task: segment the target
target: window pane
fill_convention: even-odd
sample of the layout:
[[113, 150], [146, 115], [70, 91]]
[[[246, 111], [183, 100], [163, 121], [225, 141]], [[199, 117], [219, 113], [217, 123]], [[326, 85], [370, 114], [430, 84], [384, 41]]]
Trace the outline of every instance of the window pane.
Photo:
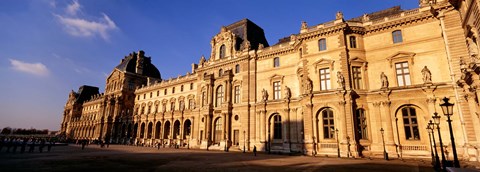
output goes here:
[[397, 76], [398, 85], [400, 86], [404, 86], [404, 84], [402, 76]]

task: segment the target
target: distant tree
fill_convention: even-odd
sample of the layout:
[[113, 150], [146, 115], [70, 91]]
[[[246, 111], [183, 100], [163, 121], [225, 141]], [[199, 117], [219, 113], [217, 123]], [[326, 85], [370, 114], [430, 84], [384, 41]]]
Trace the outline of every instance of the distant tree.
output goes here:
[[2, 129], [1, 134], [10, 134], [12, 132], [12, 128], [8, 127], [6, 127]]

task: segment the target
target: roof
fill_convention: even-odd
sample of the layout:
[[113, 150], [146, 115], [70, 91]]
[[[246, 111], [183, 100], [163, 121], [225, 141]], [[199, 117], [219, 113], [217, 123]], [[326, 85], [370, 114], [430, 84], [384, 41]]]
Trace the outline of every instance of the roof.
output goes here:
[[147, 57], [143, 56], [143, 51], [139, 51], [139, 53], [138, 54], [134, 52], [125, 57], [125, 58], [121, 60], [120, 64], [115, 67], [117, 69], [123, 72], [137, 73], [136, 70], [137, 63], [137, 59], [139, 55], [143, 57], [144, 60], [143, 65], [143, 71], [141, 75], [149, 77], [161, 79], [161, 76], [159, 71], [151, 62], [151, 57]]

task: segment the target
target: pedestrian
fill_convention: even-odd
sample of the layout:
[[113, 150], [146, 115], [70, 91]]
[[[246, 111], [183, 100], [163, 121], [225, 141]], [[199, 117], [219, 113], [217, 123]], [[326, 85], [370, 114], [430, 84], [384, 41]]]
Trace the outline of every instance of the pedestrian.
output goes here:
[[29, 153], [33, 153], [34, 151], [35, 144], [35, 140], [33, 139], [32, 139], [29, 149]]
[[253, 150], [254, 156], [256, 156], [257, 150], [255, 144]]
[[27, 139], [25, 139], [27, 138], [23, 139], [21, 147], [21, 153], [24, 153], [27, 145]]
[[84, 150], [86, 143], [86, 142], [82, 140], [82, 142], [81, 140], [82, 150]]
[[18, 140], [16, 139], [14, 139], [13, 144], [13, 153], [17, 153], [16, 152], [18, 145]]
[[48, 145], [48, 152], [50, 152], [52, 147], [52, 142], [50, 141]]
[[2, 150], [4, 145], [5, 145], [4, 139], [2, 136], [0, 139], [0, 153]]
[[7, 151], [5, 152], [9, 153], [10, 151], [10, 149], [13, 144], [13, 139], [10, 138], [9, 142], [8, 140], [6, 144], [7, 148]]
[[45, 141], [43, 138], [40, 143], [39, 150], [40, 154], [41, 153], [43, 152], [43, 149], [45, 145]]

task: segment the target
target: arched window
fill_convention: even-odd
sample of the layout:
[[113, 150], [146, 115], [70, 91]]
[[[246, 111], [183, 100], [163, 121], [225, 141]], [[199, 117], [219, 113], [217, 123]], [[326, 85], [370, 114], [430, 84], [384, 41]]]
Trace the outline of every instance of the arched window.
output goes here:
[[399, 43], [403, 42], [402, 31], [400, 30], [396, 30], [392, 32], [393, 43]]
[[236, 64], [235, 69], [235, 73], [239, 73], [240, 71], [240, 65], [238, 64]]
[[222, 85], [221, 85], [217, 87], [216, 94], [217, 92], [216, 96], [216, 100], [215, 107], [220, 107], [223, 101], [224, 94], [223, 87]]
[[225, 45], [221, 45], [221, 46], [219, 50], [219, 55], [220, 59], [224, 58], [226, 55], [226, 49]]
[[277, 114], [273, 116], [274, 123], [273, 130], [274, 128], [273, 135], [274, 133], [273, 138], [274, 139], [282, 139], [282, 125], [281, 116], [278, 114]]
[[366, 117], [365, 110], [361, 109], [357, 109], [355, 114], [355, 118], [356, 122], [355, 121], [356, 129], [356, 137], [359, 139], [368, 139], [367, 130], [367, 121]]
[[410, 106], [409, 107], [405, 107], [401, 110], [403, 118], [404, 128], [405, 132], [405, 136], [407, 140], [420, 140], [420, 136], [418, 126], [418, 122], [415, 108], [414, 108]]
[[326, 39], [324, 38], [323, 38], [318, 41], [319, 51], [323, 51], [327, 49], [326, 43]]
[[275, 57], [273, 60], [274, 64], [273, 66], [276, 67], [280, 67], [280, 64], [279, 57]]
[[212, 144], [219, 144], [222, 138], [222, 130], [223, 132], [222, 125], [222, 118], [217, 118], [215, 121], [214, 126], [215, 128], [214, 133], [215, 131], [214, 138], [214, 143]]
[[333, 111], [329, 108], [327, 108], [322, 111], [321, 112], [323, 122], [323, 126], [324, 138], [327, 139], [333, 139], [334, 137], [335, 127], [334, 122], [334, 118]]

